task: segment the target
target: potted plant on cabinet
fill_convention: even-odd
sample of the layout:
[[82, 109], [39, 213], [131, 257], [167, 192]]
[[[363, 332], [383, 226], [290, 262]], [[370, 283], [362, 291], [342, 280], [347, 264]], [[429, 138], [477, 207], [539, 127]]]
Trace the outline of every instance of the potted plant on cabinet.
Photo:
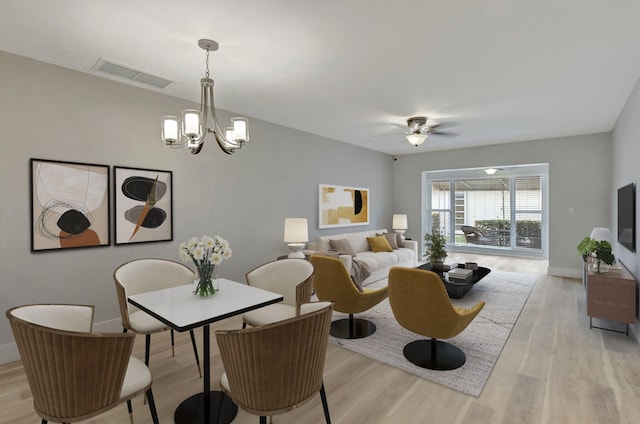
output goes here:
[[433, 228], [431, 234], [427, 233], [424, 237], [425, 241], [425, 246], [427, 250], [425, 254], [431, 265], [431, 269], [443, 269], [444, 260], [447, 256], [446, 246], [447, 242], [447, 238], [437, 228]]
[[578, 251], [582, 256], [591, 270], [598, 273], [606, 272], [609, 265], [613, 265], [615, 262], [615, 257], [613, 253], [611, 244], [605, 240], [598, 240], [594, 239], [587, 235], [577, 246]]

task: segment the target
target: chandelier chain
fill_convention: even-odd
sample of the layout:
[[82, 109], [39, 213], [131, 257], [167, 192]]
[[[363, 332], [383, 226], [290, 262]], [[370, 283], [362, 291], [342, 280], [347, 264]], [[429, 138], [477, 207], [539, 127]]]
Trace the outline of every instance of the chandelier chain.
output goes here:
[[206, 78], [209, 78], [209, 50], [207, 47], [206, 52]]

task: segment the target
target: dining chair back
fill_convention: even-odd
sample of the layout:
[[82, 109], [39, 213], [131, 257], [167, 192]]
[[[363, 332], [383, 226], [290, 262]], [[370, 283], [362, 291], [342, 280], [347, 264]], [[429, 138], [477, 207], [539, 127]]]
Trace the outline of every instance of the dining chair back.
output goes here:
[[84, 420], [102, 413], [126, 401], [132, 422], [131, 399], [141, 393], [146, 393], [153, 422], [157, 423], [158, 419], [151, 389], [152, 377], [148, 368], [131, 355], [135, 334], [91, 333], [94, 308], [88, 305], [55, 305], [45, 304], [20, 306], [7, 311], [6, 315], [10, 322], [33, 398], [34, 408], [44, 424], [49, 421], [69, 423]]
[[239, 407], [252, 414], [260, 416], [260, 423], [266, 423], [266, 417], [287, 412], [307, 402], [319, 392], [321, 397], [326, 423], [330, 424], [330, 416], [323, 381], [323, 375], [332, 309], [331, 302], [318, 302], [319, 309], [282, 321], [264, 326], [239, 330], [217, 330], [216, 337], [225, 371], [221, 379], [221, 386], [233, 399]]
[[287, 258], [266, 263], [261, 265], [246, 273], [245, 277], [248, 285], [280, 294], [285, 298], [281, 302], [248, 312], [243, 315], [243, 329], [247, 325], [256, 326], [268, 324], [299, 315], [301, 310], [301, 305], [309, 303], [311, 298], [314, 269], [310, 262], [302, 259], [291, 259]]
[[[137, 334], [145, 335], [145, 364], [149, 366], [150, 344], [150, 338], [151, 334], [168, 330], [168, 326], [132, 305], [127, 300], [128, 296], [194, 283], [194, 272], [183, 264], [170, 260], [154, 258], [145, 258], [129, 261], [119, 266], [113, 274], [118, 302], [121, 314], [123, 332], [131, 331]], [[202, 376], [194, 333], [190, 329], [190, 334], [196, 362], [200, 376]], [[172, 355], [175, 356], [174, 337], [173, 329], [170, 330], [171, 337]]]

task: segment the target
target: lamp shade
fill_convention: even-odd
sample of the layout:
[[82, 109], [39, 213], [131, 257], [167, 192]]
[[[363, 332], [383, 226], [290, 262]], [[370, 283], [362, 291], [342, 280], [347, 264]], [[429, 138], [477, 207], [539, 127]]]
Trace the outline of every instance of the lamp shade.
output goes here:
[[308, 241], [308, 227], [306, 218], [285, 218], [284, 235], [284, 243], [304, 243]]
[[407, 215], [405, 214], [395, 214], [393, 215], [393, 219], [392, 228], [395, 230], [405, 230], [408, 228], [407, 219]]
[[167, 115], [162, 117], [162, 138], [165, 142], [165, 144], [170, 145], [178, 142], [180, 135], [180, 119], [176, 116]]
[[598, 241], [605, 240], [611, 244], [613, 240], [612, 234], [610, 230], [608, 228], [602, 227], [594, 227], [590, 235], [590, 239], [591, 238]]

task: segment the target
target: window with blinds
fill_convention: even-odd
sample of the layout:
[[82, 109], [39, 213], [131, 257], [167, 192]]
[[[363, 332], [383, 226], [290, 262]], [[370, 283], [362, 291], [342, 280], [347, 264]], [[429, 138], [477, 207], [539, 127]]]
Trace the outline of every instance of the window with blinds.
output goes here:
[[449, 178], [448, 180], [428, 181], [429, 193], [429, 201], [427, 205], [427, 221], [430, 229], [437, 228], [449, 237], [450, 243], [457, 245], [479, 246], [492, 248], [540, 251], [543, 245], [544, 192], [544, 175], [503, 175], [480, 178]]

